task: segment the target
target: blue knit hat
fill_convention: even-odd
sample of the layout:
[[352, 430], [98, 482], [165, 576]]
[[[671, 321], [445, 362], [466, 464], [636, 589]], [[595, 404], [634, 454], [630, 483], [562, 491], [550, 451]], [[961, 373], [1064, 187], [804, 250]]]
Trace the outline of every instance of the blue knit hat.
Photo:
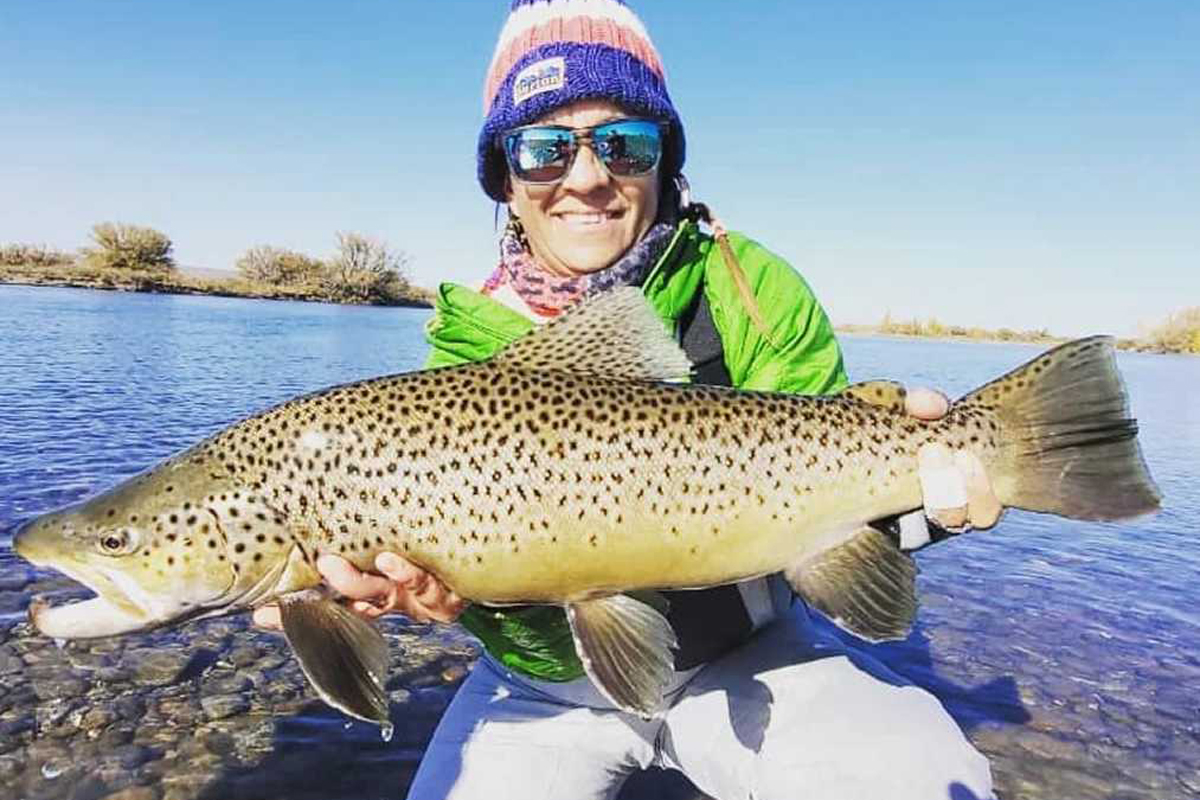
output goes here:
[[680, 173], [685, 159], [685, 139], [682, 124], [667, 92], [662, 62], [642, 22], [622, 0], [514, 0], [487, 75], [484, 96], [485, 121], [478, 140], [478, 178], [485, 192], [498, 202], [505, 202], [506, 164], [496, 138], [504, 131], [530, 123], [555, 110], [584, 99], [608, 99], [632, 113], [670, 123], [661, 168], [668, 177]]

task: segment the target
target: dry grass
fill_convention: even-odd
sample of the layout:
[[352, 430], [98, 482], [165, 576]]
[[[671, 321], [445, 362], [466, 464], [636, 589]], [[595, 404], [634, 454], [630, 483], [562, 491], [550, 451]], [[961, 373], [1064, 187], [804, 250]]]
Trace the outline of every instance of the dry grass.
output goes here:
[[1029, 343], [1052, 344], [1066, 341], [1064, 337], [1055, 336], [1045, 329], [1033, 331], [1018, 331], [1007, 328], [992, 330], [976, 327], [946, 325], [933, 318], [922, 320], [915, 318], [908, 320], [896, 320], [886, 313], [883, 319], [878, 325], [839, 325], [837, 329], [844, 332], [865, 334], [907, 336], [930, 338], [945, 338], [980, 341], [1020, 342]]
[[[42, 265], [38, 264], [0, 264], [0, 283], [58, 286], [170, 294], [197, 294], [267, 299], [331, 302], [347, 302], [344, 298], [331, 295], [320, 283], [315, 282], [286, 286], [274, 285], [241, 277], [218, 279], [189, 275], [176, 270], [138, 271], [85, 264]], [[402, 296], [359, 301], [365, 304], [412, 306], [429, 306], [433, 295], [420, 287], [408, 286], [408, 292]]]
[[45, 267], [64, 266], [74, 263], [75, 257], [71, 254], [51, 248], [44, 244], [17, 244], [0, 245], [0, 266], [15, 266], [32, 265]]
[[1179, 353], [1200, 354], [1200, 307], [1192, 307], [1171, 315], [1164, 323], [1152, 329], [1145, 335], [1133, 343], [1133, 347], [1140, 350], [1163, 353]]
[[[886, 315], [879, 325], [838, 325], [836, 330], [847, 333], [873, 335], [891, 335], [981, 341], [1020, 342], [1052, 345], [1066, 341], [1068, 337], [1055, 336], [1045, 329], [1034, 331], [1016, 331], [1006, 328], [992, 330], [976, 327], [950, 326], [941, 324], [937, 319], [897, 321]], [[1137, 338], [1121, 338], [1116, 340], [1117, 349], [1158, 353], [1200, 354], [1200, 307], [1193, 307], [1172, 315], [1163, 323]]]

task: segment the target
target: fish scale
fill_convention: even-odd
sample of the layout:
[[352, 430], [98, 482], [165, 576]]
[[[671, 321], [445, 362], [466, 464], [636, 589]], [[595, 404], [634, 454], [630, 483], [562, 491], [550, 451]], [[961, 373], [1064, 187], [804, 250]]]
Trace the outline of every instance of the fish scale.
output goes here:
[[[673, 588], [706, 585], [719, 573], [741, 579], [771, 570], [760, 549], [744, 547], [743, 538], [792, 538], [803, 528], [840, 528], [919, 505], [919, 490], [913, 475], [917, 447], [936, 438], [959, 450], [977, 438], [976, 452], [989, 461], [998, 447], [984, 410], [960, 409], [940, 423], [918, 423], [899, 410], [849, 397], [801, 397], [608, 379], [567, 373], [541, 374], [492, 362], [446, 372], [415, 373], [342, 388], [294, 402], [231, 429], [199, 448], [197, 456], [213, 460], [288, 520], [311, 558], [324, 549], [341, 554], [365, 568], [381, 550], [401, 552], [476, 602], [560, 602], [620, 585], [630, 588]], [[568, 569], [538, 570], [529, 564], [549, 557], [579, 565]], [[266, 460], [255, 457], [264, 434], [280, 442]], [[830, 483], [850, 487], [829, 498], [812, 499]], [[631, 572], [627, 564], [649, 559], [654, 568]], [[615, 548], [614, 558], [596, 560], [595, 549]], [[513, 583], [519, 572], [539, 576]]]
[[120, 633], [280, 601], [284, 629], [309, 679], [324, 699], [355, 716], [386, 723], [386, 648], [372, 627], [327, 598], [306, 593], [321, 582], [315, 563], [320, 553], [338, 553], [365, 570], [383, 550], [403, 554], [468, 600], [484, 604], [551, 604], [565, 607], [581, 662], [594, 682], [617, 706], [646, 716], [657, 712], [672, 668], [673, 632], [652, 590], [702, 588], [780, 571], [803, 599], [852, 633], [874, 642], [906, 636], [916, 612], [915, 564], [870, 522], [921, 506], [917, 452], [930, 443], [979, 457], [1002, 504], [1085, 519], [1119, 519], [1158, 508], [1159, 497], [1142, 459], [1109, 339], [1098, 337], [1063, 345], [960, 399], [940, 421], [921, 421], [905, 414], [903, 388], [885, 381], [859, 384], [834, 397], [806, 397], [687, 385], [688, 361], [637, 289], [617, 289], [594, 298], [515, 343], [487, 362], [357, 382], [299, 398], [235, 424], [136, 478], [85, 503], [29, 522], [15, 536], [16, 551], [33, 562], [58, 568], [96, 590], [96, 599], [53, 609], [35, 602], [30, 612], [39, 631], [66, 638]]

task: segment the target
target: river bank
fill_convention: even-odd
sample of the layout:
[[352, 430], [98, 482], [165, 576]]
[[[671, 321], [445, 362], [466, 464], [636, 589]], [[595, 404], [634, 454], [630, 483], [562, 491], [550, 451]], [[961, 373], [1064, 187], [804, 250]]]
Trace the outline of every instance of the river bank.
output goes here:
[[[935, 340], [995, 344], [1021, 344], [1048, 348], [1071, 341], [1073, 337], [1066, 337], [1038, 332], [1014, 332], [1003, 329], [996, 331], [971, 328], [969, 332], [960, 332], [956, 329], [946, 329], [935, 331], [921, 329], [911, 330], [898, 330], [893, 327], [877, 325], [837, 324], [834, 329], [839, 333], [857, 336], [869, 336], [891, 338], [899, 341], [910, 340]], [[1161, 355], [1200, 355], [1200, 351], [1190, 348], [1189, 344], [1117, 337], [1114, 342], [1118, 350]]]
[[185, 268], [165, 272], [139, 272], [91, 267], [79, 264], [62, 265], [0, 265], [0, 284], [63, 288], [72, 288], [153, 294], [206, 295], [222, 297], [422, 308], [431, 308], [433, 296], [428, 290], [410, 285], [402, 295], [394, 298], [363, 303], [347, 301], [314, 284], [290, 286], [270, 284], [248, 280], [239, 276], [213, 277], [210, 270], [192, 272]]

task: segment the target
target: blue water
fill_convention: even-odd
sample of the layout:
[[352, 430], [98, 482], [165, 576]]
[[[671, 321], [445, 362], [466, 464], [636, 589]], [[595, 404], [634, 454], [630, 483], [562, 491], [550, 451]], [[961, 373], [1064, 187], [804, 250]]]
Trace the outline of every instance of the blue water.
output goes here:
[[417, 368], [426, 354], [422, 329], [427, 311], [186, 296], [127, 294], [94, 291], [0, 286], [0, 486], [0, 531], [23, 516], [78, 499], [141, 469], [239, 418], [297, 394], [356, 379]]
[[[1120, 524], [1081, 523], [1011, 511], [995, 530], [963, 536], [920, 553], [922, 606], [917, 632], [905, 643], [868, 648], [892, 668], [936, 693], [991, 761], [1004, 798], [1185, 798], [1200, 792], [1200, 548], [1196, 536], [1200, 510], [1200, 358], [1124, 354], [1120, 355], [1147, 461], [1167, 499], [1158, 515]], [[424, 311], [0, 286], [0, 583], [17, 564], [6, 550], [8, 530], [23, 518], [89, 495], [253, 411], [306, 391], [336, 383], [416, 368], [424, 358]], [[1037, 353], [1027, 346], [847, 337], [844, 345], [853, 378], [886, 377], [961, 394]]]

